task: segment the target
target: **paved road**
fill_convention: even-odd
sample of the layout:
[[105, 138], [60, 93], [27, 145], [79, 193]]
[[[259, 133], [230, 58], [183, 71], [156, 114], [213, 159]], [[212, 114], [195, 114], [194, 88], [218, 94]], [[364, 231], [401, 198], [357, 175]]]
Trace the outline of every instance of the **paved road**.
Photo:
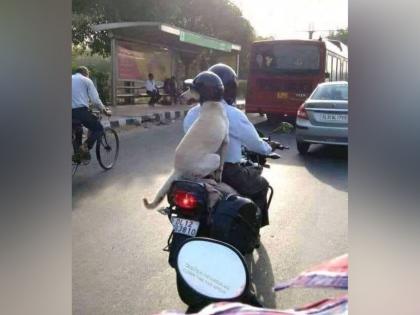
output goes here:
[[[109, 172], [103, 172], [95, 161], [87, 167], [81, 168], [73, 179], [73, 314], [132, 314], [151, 315], [163, 309], [186, 310], [177, 295], [174, 272], [167, 264], [167, 253], [162, 251], [171, 228], [167, 218], [153, 211], [145, 211], [140, 202], [144, 196], [152, 197], [170, 171], [174, 148], [182, 136], [180, 121], [167, 126], [158, 126], [147, 129], [139, 128], [121, 133], [121, 151], [117, 166]], [[277, 139], [292, 146], [291, 150], [282, 153], [283, 159], [271, 162], [271, 169], [263, 171], [275, 190], [270, 216], [271, 225], [262, 230], [262, 248], [253, 256], [252, 271], [258, 291], [268, 307], [286, 308], [310, 302], [332, 292], [298, 289], [274, 295], [270, 290], [275, 282], [291, 278], [304, 269], [322, 261], [347, 252], [347, 216], [348, 204], [347, 181], [347, 148], [316, 146], [306, 158], [299, 156], [294, 146], [293, 135], [287, 135]], [[275, 127], [262, 122], [258, 127], [267, 132]]]

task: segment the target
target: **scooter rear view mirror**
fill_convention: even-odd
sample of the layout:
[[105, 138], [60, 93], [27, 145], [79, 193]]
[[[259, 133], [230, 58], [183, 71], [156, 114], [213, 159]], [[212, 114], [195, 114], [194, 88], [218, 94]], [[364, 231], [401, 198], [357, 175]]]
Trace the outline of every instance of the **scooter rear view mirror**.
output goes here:
[[189, 239], [183, 244], [178, 253], [176, 265], [177, 272], [181, 277], [185, 284], [197, 294], [211, 301], [223, 300], [224, 301], [240, 299], [247, 291], [249, 284], [249, 272], [245, 261], [243, 257], [235, 248], [228, 244], [212, 239], [198, 237]]

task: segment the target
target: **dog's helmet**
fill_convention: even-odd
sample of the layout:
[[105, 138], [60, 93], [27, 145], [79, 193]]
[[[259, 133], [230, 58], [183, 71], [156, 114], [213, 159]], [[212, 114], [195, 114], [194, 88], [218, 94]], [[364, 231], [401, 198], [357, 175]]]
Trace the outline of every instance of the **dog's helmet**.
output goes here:
[[219, 76], [223, 83], [224, 87], [224, 97], [223, 97], [228, 104], [231, 105], [235, 102], [237, 93], [237, 89], [238, 85], [236, 72], [228, 65], [222, 63], [218, 63], [210, 67], [208, 70], [214, 73]]
[[203, 71], [196, 76], [192, 82], [191, 89], [195, 90], [199, 95], [201, 104], [207, 101], [220, 101], [223, 99], [224, 87], [222, 80], [218, 76], [212, 72], [208, 71]]

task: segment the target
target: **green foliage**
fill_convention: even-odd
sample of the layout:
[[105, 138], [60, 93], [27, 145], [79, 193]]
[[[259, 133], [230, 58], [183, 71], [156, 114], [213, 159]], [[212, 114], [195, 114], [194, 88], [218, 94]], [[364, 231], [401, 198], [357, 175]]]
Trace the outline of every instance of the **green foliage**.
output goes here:
[[245, 99], [246, 95], [247, 84], [247, 80], [238, 80], [238, 85], [237, 98], [240, 99]]
[[110, 82], [110, 73], [108, 72], [102, 71], [96, 68], [90, 68], [91, 72], [91, 77], [96, 83], [97, 89], [102, 101], [105, 103], [110, 103], [111, 99]]
[[281, 122], [279, 126], [271, 132], [278, 132], [286, 134], [291, 133], [293, 131], [294, 127], [291, 123], [285, 122]]
[[264, 37], [266, 36], [257, 36], [256, 39], [256, 41], [270, 40], [274, 40], [275, 38], [272, 36]]
[[247, 74], [249, 57], [251, 44], [255, 39], [255, 32], [249, 21], [244, 18], [239, 8], [228, 0], [173, 0], [179, 4], [175, 6], [177, 10], [173, 17], [169, 22], [177, 26], [199, 33], [208, 35], [238, 44], [242, 46], [242, 50], [240, 56], [240, 73], [242, 78]]
[[72, 73], [74, 73], [77, 67], [82, 65], [87, 67], [90, 71], [90, 77], [94, 82], [96, 86], [101, 99], [105, 103], [109, 103], [111, 100], [110, 81], [111, 77], [111, 73], [110, 62], [109, 58], [104, 58], [98, 55], [90, 55], [89, 53], [83, 52], [81, 48], [77, 48], [73, 47], [72, 54]]
[[249, 21], [244, 18], [239, 8], [228, 0], [110, 0], [73, 0], [73, 17], [72, 24], [73, 44], [84, 51], [89, 50], [91, 54], [99, 54], [103, 56], [110, 56], [110, 44], [106, 32], [93, 32], [89, 26], [97, 24], [124, 21], [157, 21], [170, 24], [203, 34], [235, 43], [242, 46], [241, 59], [241, 72], [246, 72], [251, 42], [255, 40], [255, 32]]
[[331, 33], [328, 37], [329, 39], [338, 40], [342, 42], [347, 45], [348, 45], [348, 28], [346, 29], [341, 29]]

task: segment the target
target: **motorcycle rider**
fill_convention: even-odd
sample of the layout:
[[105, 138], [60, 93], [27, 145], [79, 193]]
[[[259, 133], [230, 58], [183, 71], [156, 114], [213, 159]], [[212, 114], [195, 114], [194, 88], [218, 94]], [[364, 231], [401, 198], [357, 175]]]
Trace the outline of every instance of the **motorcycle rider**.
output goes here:
[[[232, 187], [240, 194], [253, 200], [262, 211], [262, 227], [269, 224], [267, 204], [267, 195], [269, 183], [260, 173], [256, 168], [239, 165], [242, 158], [242, 146], [253, 152], [263, 155], [268, 155], [276, 148], [278, 144], [274, 142], [267, 143], [259, 137], [258, 133], [254, 126], [243, 112], [237, 108], [235, 104], [238, 84], [236, 72], [230, 66], [220, 63], [209, 68], [208, 70], [218, 75], [221, 79], [225, 87], [223, 101], [229, 122], [229, 141], [222, 177], [222, 181]], [[184, 132], [187, 132], [193, 123], [198, 118], [200, 111], [200, 104], [198, 104], [190, 109], [185, 117], [183, 122]]]

